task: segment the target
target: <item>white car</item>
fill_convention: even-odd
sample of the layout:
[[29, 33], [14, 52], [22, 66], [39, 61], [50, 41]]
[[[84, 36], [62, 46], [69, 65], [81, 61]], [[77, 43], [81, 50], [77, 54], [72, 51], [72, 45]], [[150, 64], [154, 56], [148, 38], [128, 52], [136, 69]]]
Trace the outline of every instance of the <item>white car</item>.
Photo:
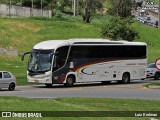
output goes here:
[[160, 70], [156, 68], [155, 63], [152, 63], [148, 65], [147, 70], [147, 78], [154, 78], [155, 80], [159, 80], [160, 78]]
[[5, 71], [0, 71], [0, 89], [3, 88], [9, 88], [7, 89], [11, 91], [15, 90], [16, 83], [16, 79], [14, 75], [12, 73]]

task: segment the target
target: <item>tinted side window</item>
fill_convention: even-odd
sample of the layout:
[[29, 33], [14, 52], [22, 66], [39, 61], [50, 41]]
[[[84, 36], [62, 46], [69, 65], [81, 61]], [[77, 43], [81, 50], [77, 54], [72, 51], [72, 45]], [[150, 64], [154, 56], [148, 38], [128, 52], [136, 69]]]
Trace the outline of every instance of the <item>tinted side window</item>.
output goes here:
[[72, 46], [70, 54], [70, 59], [90, 58], [146, 58], [146, 46]]
[[2, 72], [0, 72], [0, 79], [2, 79]]
[[91, 46], [72, 46], [70, 54], [70, 58], [72, 59], [76, 58], [75, 59], [90, 58], [90, 54], [92, 54], [94, 48]]
[[108, 49], [109, 52], [106, 52], [107, 55], [108, 53], [108, 57], [115, 58], [146, 58], [146, 46], [109, 46]]
[[11, 75], [7, 72], [2, 73], [4, 74], [4, 78], [11, 78]]

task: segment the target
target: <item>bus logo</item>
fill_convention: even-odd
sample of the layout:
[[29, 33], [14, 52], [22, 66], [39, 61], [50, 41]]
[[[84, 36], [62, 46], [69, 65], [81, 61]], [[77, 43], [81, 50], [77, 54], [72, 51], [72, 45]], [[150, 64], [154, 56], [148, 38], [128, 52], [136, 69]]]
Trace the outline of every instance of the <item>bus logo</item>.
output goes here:
[[2, 112], [2, 117], [11, 117], [11, 112]]

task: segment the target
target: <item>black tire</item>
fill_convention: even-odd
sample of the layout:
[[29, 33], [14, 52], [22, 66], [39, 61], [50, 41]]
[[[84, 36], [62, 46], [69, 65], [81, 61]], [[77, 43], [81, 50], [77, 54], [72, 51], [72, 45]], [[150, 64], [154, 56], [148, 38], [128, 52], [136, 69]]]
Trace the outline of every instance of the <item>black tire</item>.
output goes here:
[[75, 80], [73, 76], [69, 76], [66, 81], [65, 86], [70, 87], [72, 87], [74, 84]]
[[53, 84], [45, 84], [47, 88], [48, 86], [48, 88], [52, 87]]
[[156, 73], [154, 78], [155, 80], [159, 80], [160, 78], [160, 73]]
[[15, 89], [15, 83], [11, 83], [8, 88], [9, 91], [14, 91]]
[[105, 85], [106, 84], [110, 84], [112, 82], [110, 81], [101, 81], [103, 85], [104, 84]]
[[117, 82], [121, 83], [125, 84], [130, 83], [130, 74], [128, 73], [124, 73], [122, 77], [122, 80]]

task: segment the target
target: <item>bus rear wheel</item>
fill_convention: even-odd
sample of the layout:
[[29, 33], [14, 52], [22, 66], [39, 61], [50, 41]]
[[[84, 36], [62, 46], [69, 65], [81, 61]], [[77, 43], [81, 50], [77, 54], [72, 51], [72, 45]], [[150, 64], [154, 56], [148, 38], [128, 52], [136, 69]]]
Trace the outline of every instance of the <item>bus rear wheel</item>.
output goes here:
[[66, 81], [65, 86], [70, 87], [72, 87], [74, 84], [75, 80], [73, 76], [69, 76]]
[[130, 83], [130, 74], [128, 73], [124, 73], [122, 77], [122, 80], [120, 81], [118, 81], [118, 83], [122, 83], [125, 84]]

